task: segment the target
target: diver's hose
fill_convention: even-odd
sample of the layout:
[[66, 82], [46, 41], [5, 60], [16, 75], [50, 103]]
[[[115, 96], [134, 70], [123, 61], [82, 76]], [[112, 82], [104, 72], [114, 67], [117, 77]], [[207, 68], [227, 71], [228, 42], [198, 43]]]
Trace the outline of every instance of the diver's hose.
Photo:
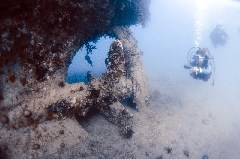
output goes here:
[[212, 58], [213, 68], [213, 79], [212, 84], [214, 87], [215, 79], [215, 64], [213, 56], [211, 54], [207, 48], [207, 50], [208, 54], [210, 58], [211, 60]]
[[[192, 54], [194, 53], [199, 49], [201, 48], [199, 47], [192, 47], [189, 51], [187, 56], [187, 60], [190, 64], [192, 59]], [[196, 50], [193, 50], [194, 49]]]

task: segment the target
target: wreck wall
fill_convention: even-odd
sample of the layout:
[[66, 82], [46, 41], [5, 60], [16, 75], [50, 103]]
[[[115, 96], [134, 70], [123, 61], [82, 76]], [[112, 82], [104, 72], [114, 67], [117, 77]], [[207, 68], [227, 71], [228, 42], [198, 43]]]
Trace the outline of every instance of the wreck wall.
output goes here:
[[78, 49], [84, 44], [92, 40], [96, 40], [102, 35], [116, 36], [112, 31], [116, 26], [129, 26], [135, 24], [144, 24], [148, 17], [148, 2], [141, 0], [136, 0], [132, 1], [128, 0], [119, 1], [115, 0], [103, 0], [79, 1], [73, 0], [69, 1], [61, 0], [42, 0], [32, 1], [30, 0], [18, 1], [11, 0], [7, 2], [0, 2], [0, 31], [1, 35], [0, 40], [0, 104], [9, 108], [23, 101], [27, 93], [33, 93], [37, 92], [44, 87], [47, 83], [56, 85], [61, 82], [65, 82], [66, 70], [67, 66]]
[[[11, 158], [24, 158], [39, 157], [53, 153], [65, 146], [70, 147], [84, 140], [87, 136], [87, 132], [81, 127], [77, 121], [77, 117], [85, 117], [92, 109], [96, 109], [110, 121], [119, 125], [121, 134], [129, 139], [133, 133], [131, 122], [132, 114], [128, 112], [124, 106], [118, 101], [130, 96], [134, 97], [132, 101], [142, 108], [147, 96], [145, 87], [146, 83], [136, 40], [133, 37], [128, 27], [134, 24], [140, 24], [144, 25], [148, 17], [148, 5], [149, 1], [139, 0], [91, 0], [87, 1], [79, 0], [72, 0], [68, 1], [62, 0], [38, 0], [34, 1], [26, 0], [17, 1], [11, 0], [7, 2], [0, 1], [0, 121], [0, 156], [2, 152], [9, 154]], [[87, 86], [83, 83], [71, 84], [65, 83], [66, 69], [77, 50], [85, 44], [89, 44], [90, 41], [96, 41], [101, 36], [107, 35], [119, 39], [113, 42], [108, 53], [108, 71], [98, 78], [92, 80]], [[2, 150], [6, 145], [7, 149]]]

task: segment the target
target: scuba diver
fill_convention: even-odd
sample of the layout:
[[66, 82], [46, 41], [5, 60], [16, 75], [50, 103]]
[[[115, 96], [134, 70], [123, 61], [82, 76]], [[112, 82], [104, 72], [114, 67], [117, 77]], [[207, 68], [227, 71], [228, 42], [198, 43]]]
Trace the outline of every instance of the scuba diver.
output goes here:
[[[208, 81], [211, 76], [213, 70], [215, 73], [214, 61], [212, 57], [207, 48], [204, 48], [194, 47], [192, 48], [191, 48], [188, 54], [188, 62], [190, 62], [186, 65], [184, 65], [184, 69], [185, 68], [190, 70], [190, 75], [195, 79], [203, 80], [204, 81]], [[213, 86], [214, 84], [214, 78], [213, 80]]]

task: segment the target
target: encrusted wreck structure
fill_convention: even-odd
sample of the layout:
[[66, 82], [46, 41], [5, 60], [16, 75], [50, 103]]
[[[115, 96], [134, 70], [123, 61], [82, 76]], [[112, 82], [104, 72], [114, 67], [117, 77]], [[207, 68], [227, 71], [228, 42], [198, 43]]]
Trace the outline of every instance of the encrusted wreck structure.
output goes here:
[[[144, 107], [148, 99], [148, 88], [141, 61], [140, 49], [138, 49], [137, 42], [132, 35], [129, 26], [135, 24], [144, 24], [148, 17], [148, 2], [141, 0], [136, 0], [132, 1], [128, 0], [121, 1], [113, 0], [72, 1], [56, 0], [50, 1], [46, 0], [36, 1], [25, 0], [19, 1], [0, 2], [0, 94], [0, 138], [1, 156], [8, 156], [11, 158], [31, 158], [43, 156], [52, 153], [65, 146], [71, 146], [80, 142], [87, 137], [87, 133], [76, 120], [87, 116], [89, 112], [97, 110], [110, 121], [118, 125], [121, 135], [126, 138], [131, 137], [134, 131], [132, 128], [132, 114], [127, 110], [122, 101], [129, 100], [135, 104], [137, 110], [141, 111]], [[108, 35], [115, 38], [109, 49], [107, 64], [108, 71], [100, 77], [96, 79], [92, 79], [89, 84], [80, 83], [70, 84], [65, 83], [67, 66], [68, 66], [76, 51], [85, 44], [102, 36]]]

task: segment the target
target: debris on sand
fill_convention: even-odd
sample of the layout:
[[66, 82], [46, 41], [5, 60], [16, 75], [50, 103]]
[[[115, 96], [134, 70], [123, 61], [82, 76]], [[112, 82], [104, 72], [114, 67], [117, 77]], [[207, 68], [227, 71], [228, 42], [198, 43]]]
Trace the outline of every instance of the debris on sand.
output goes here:
[[163, 159], [163, 155], [160, 156], [155, 159]]
[[173, 149], [169, 147], [165, 147], [165, 150], [167, 154], [172, 154], [172, 151]]
[[183, 152], [185, 156], [189, 158], [189, 151], [188, 150], [184, 150]]

